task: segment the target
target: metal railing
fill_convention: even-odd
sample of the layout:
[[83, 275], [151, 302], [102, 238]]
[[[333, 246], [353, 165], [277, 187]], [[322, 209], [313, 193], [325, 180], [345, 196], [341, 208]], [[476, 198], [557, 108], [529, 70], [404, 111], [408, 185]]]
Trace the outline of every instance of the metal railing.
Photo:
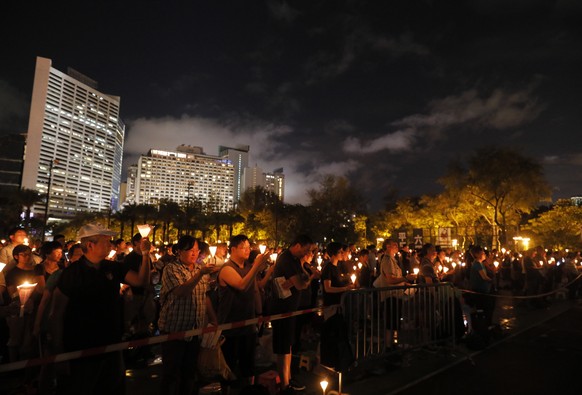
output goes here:
[[385, 354], [399, 349], [414, 348], [429, 345], [448, 343], [454, 346], [458, 329], [458, 320], [462, 320], [462, 314], [456, 289], [449, 283], [362, 289], [347, 292], [342, 295], [342, 309], [348, 328], [349, 339], [356, 361]]

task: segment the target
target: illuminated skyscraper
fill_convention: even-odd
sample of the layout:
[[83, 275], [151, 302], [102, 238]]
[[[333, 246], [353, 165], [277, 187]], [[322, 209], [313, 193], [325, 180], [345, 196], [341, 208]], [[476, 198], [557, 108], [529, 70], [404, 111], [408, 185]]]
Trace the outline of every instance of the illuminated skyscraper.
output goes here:
[[[80, 211], [106, 211], [110, 209], [116, 209], [118, 205], [125, 126], [119, 116], [120, 98], [102, 93], [98, 89], [96, 82], [70, 68], [66, 74], [51, 67], [51, 59], [37, 57], [21, 187], [38, 190], [41, 194], [49, 194], [48, 217], [67, 218]], [[34, 212], [44, 215], [44, 203], [34, 207]]]
[[240, 200], [243, 189], [243, 185], [244, 181], [243, 174], [245, 168], [248, 167], [249, 152], [250, 148], [248, 145], [242, 145], [234, 148], [232, 147], [219, 146], [219, 156], [225, 157], [231, 161], [234, 167], [234, 199], [235, 205]]
[[165, 199], [182, 204], [191, 204], [198, 202], [215, 212], [225, 212], [233, 209], [234, 199], [234, 166], [227, 157], [215, 156], [205, 154], [201, 147], [196, 147], [181, 145], [174, 151], [150, 150], [147, 155], [140, 156], [137, 165], [128, 169], [127, 192], [127, 203], [146, 204], [155, 204]]

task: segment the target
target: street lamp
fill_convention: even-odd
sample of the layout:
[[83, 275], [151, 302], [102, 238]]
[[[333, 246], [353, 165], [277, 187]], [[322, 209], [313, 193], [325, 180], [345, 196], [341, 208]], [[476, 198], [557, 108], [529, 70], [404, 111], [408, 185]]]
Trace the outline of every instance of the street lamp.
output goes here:
[[59, 165], [59, 159], [54, 159], [49, 162], [49, 175], [47, 189], [47, 194], [46, 198], [44, 212], [45, 210], [42, 232], [41, 241], [44, 242], [45, 238], [45, 234], [48, 220], [49, 210], [49, 206], [51, 190], [52, 183], [53, 169], [54, 165]]

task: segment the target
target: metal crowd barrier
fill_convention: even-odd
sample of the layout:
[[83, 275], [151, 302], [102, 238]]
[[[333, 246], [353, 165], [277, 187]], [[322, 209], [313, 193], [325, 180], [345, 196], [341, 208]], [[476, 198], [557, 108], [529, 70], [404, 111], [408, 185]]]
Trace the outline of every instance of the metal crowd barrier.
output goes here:
[[342, 309], [348, 328], [348, 336], [356, 361], [386, 354], [398, 350], [447, 343], [454, 347], [456, 338], [455, 327], [456, 320], [462, 319], [456, 288], [449, 283], [362, 289], [347, 292], [342, 295]]

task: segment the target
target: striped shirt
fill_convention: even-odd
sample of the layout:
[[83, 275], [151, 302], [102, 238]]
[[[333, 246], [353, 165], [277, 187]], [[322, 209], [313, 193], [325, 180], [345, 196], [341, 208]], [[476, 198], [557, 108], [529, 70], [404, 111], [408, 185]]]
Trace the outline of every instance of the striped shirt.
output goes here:
[[176, 260], [171, 262], [164, 267], [162, 277], [162, 287], [160, 293], [160, 302], [161, 306], [158, 324], [160, 330], [167, 333], [185, 331], [190, 330], [196, 327], [196, 298], [195, 289], [187, 296], [178, 297], [173, 290], [177, 287], [191, 279], [193, 275], [187, 266]]

